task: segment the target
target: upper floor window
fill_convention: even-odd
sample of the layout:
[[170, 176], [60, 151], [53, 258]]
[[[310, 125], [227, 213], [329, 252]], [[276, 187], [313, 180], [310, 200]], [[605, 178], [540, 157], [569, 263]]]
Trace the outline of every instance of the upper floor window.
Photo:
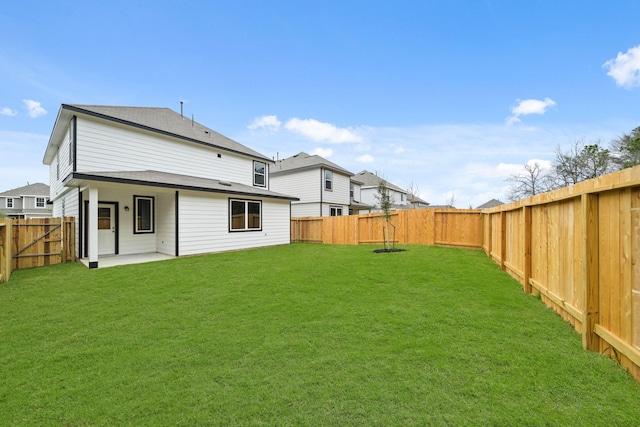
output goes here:
[[401, 193], [401, 202], [404, 202], [405, 200], [405, 194], [403, 193]]
[[134, 234], [147, 233], [154, 233], [154, 197], [142, 196], [134, 196]]
[[44, 208], [46, 204], [45, 199], [44, 197], [37, 197], [36, 200], [36, 207], [39, 208]]
[[14, 206], [14, 199], [12, 198], [7, 198], [6, 201], [6, 208], [13, 208]]
[[257, 201], [230, 199], [229, 211], [229, 223], [230, 231], [248, 231], [253, 230], [257, 231], [261, 230], [261, 202]]
[[353, 199], [354, 197], [354, 184], [352, 181], [350, 184], [350, 198]]
[[333, 172], [329, 170], [325, 170], [324, 173], [324, 189], [328, 191], [332, 191], [333, 187]]
[[254, 186], [266, 187], [266, 163], [257, 161], [254, 161]]

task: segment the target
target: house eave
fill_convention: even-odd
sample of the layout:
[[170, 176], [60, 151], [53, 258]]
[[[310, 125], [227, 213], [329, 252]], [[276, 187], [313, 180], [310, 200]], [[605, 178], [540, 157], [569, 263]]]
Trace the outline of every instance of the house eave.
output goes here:
[[[97, 182], [128, 185], [135, 185], [155, 187], [179, 190], [185, 190], [265, 198], [295, 201], [300, 200], [298, 198], [258, 188], [254, 189], [248, 186], [242, 184], [211, 179], [164, 173], [153, 171], [147, 171], [135, 172], [125, 171], [123, 172], [102, 172], [84, 173], [74, 172], [70, 174], [64, 179], [63, 184], [68, 187], [83, 187], [93, 182]], [[187, 181], [191, 179], [195, 181], [191, 184], [177, 182], [186, 179]], [[152, 179], [154, 175], [160, 174], [164, 179]], [[133, 174], [139, 174], [142, 176], [138, 178], [126, 176]], [[229, 188], [219, 188], [229, 186]]]

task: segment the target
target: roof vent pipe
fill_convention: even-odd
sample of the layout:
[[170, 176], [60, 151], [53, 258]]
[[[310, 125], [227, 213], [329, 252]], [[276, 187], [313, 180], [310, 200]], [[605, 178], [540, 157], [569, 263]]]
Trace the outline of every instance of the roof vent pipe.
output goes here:
[[180, 101], [180, 105], [181, 119], [183, 118], [183, 101]]

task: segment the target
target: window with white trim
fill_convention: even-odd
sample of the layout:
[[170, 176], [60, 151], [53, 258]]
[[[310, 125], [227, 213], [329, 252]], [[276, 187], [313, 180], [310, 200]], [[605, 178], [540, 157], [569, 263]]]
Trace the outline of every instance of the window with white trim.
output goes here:
[[39, 208], [45, 208], [46, 204], [45, 198], [43, 197], [37, 197], [36, 200], [36, 207]]
[[350, 198], [353, 199], [354, 197], [354, 187], [355, 187], [353, 182], [350, 182]]
[[332, 191], [333, 187], [333, 172], [329, 170], [325, 170], [324, 175], [324, 189], [327, 191]]
[[14, 199], [12, 198], [7, 198], [6, 201], [6, 208], [13, 208], [14, 206]]
[[154, 197], [146, 196], [134, 196], [134, 234], [154, 233]]
[[229, 199], [229, 231], [261, 231], [261, 202], [259, 201], [235, 199]]
[[266, 167], [267, 169], [266, 163], [257, 161], [254, 161], [254, 186], [266, 187]]
[[339, 206], [330, 206], [330, 216], [342, 216], [343, 214], [343, 208]]

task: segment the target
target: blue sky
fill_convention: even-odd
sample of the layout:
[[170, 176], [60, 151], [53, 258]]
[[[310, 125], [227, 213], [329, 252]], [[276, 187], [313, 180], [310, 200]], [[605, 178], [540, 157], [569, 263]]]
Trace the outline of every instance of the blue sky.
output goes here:
[[401, 187], [417, 186], [423, 199], [435, 205], [454, 198], [456, 208], [474, 207], [496, 197], [505, 201], [506, 179], [529, 161], [552, 161], [556, 147], [568, 147], [576, 140], [608, 142], [640, 125], [640, 34], [637, 30], [640, 1], [508, 1], [504, 0], [390, 1], [175, 1], [45, 2], [29, 0], [4, 4], [0, 11], [0, 192], [32, 182], [48, 182], [48, 169], [42, 165], [43, 154], [61, 103], [167, 107], [179, 111], [183, 100], [185, 115], [272, 158], [284, 158], [302, 151], [319, 154], [355, 173], [367, 168]]

